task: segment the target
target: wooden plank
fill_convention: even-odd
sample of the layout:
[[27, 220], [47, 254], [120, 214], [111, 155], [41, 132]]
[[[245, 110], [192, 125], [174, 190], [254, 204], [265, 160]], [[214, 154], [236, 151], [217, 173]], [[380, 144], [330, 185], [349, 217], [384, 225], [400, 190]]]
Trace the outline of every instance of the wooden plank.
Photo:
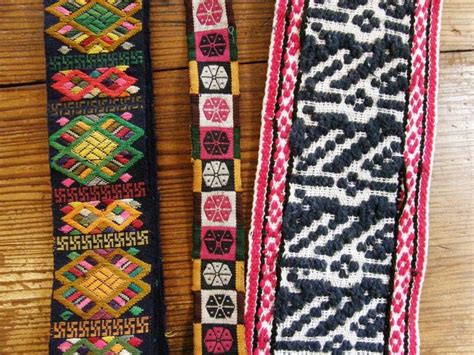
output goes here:
[[[4, 353], [44, 354], [47, 350], [52, 269], [52, 255], [50, 195], [45, 108], [45, 86], [40, 84], [10, 89], [0, 89], [0, 161], [0, 286], [0, 342]], [[474, 78], [474, 53], [451, 53], [442, 55], [439, 121], [431, 199], [431, 234], [428, 273], [422, 298], [421, 319], [422, 353], [474, 353], [474, 341], [472, 337], [474, 306], [471, 300], [474, 289], [472, 283], [473, 276], [474, 247], [472, 235], [474, 228], [472, 193], [472, 159], [474, 152], [473, 92]], [[190, 159], [189, 115], [187, 70], [172, 70], [154, 73], [157, 125], [158, 178], [161, 191], [161, 223], [165, 278], [168, 328], [172, 333], [169, 342], [173, 354], [189, 354], [192, 349], [191, 248], [192, 192], [192, 173]], [[265, 64], [245, 64], [241, 66], [242, 176], [244, 189], [243, 200], [245, 219], [248, 226], [257, 152], [261, 104], [265, 75]]]
[[[0, 6], [0, 36], [2, 43], [0, 50], [0, 86], [22, 83], [43, 82], [45, 77], [44, 69], [43, 22], [43, 9], [42, 0], [2, 0]], [[185, 10], [183, 4], [184, 0], [153, 0], [151, 4], [151, 49], [154, 69], [159, 70], [183, 68], [187, 67], [187, 55], [185, 33]], [[266, 0], [234, 0], [234, 7], [237, 25], [240, 59], [241, 63], [266, 62], [273, 15], [273, 2]], [[474, 50], [474, 0], [444, 0], [444, 6], [441, 39], [441, 51]]]
[[474, 203], [472, 198], [474, 190], [474, 168], [473, 164], [474, 150], [474, 122], [472, 118], [474, 114], [474, 52], [443, 54], [441, 58], [439, 105], [439, 121], [435, 146], [434, 168], [431, 189], [430, 212], [430, 233], [428, 267], [422, 297], [420, 320], [422, 348], [422, 353], [431, 354], [474, 354], [474, 338], [472, 334], [474, 327], [474, 306], [472, 299], [474, 292], [474, 240], [473, 236], [474, 226]]
[[441, 43], [441, 51], [449, 51], [472, 50], [474, 49], [474, 0], [443, 0], [442, 18]]

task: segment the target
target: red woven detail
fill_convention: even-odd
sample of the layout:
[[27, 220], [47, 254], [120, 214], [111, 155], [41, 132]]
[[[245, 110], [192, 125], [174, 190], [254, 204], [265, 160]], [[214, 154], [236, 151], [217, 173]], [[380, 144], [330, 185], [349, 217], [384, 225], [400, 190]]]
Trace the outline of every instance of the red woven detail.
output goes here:
[[304, 5], [304, 0], [292, 0], [292, 9], [290, 13], [287, 34], [288, 40], [284, 56], [284, 66], [281, 74], [283, 83], [278, 102], [279, 109], [276, 114], [277, 132], [274, 143], [274, 152], [273, 159], [274, 163], [267, 204], [269, 209], [265, 227], [265, 239], [263, 245], [263, 258], [260, 283], [261, 293], [260, 306], [257, 313], [257, 352], [270, 354], [270, 340], [273, 323], [273, 313], [277, 280], [276, 269], [277, 259], [281, 241], [281, 232], [284, 200], [285, 196], [286, 176], [290, 154], [289, 139], [292, 121], [295, 87], [296, 85], [300, 44], [299, 36]]
[[428, 54], [429, 60], [428, 76], [427, 109], [427, 118], [423, 157], [419, 194], [418, 230], [416, 272], [414, 279], [413, 287], [410, 299], [408, 325], [409, 343], [408, 345], [410, 354], [419, 354], [419, 336], [418, 325], [419, 299], [426, 266], [427, 251], [428, 245], [428, 207], [429, 189], [431, 176], [434, 147], [434, 143], [436, 120], [436, 101], [437, 97], [439, 41], [440, 20], [441, 0], [434, 0], [431, 2], [430, 31]]
[[[274, 292], [276, 284], [275, 267], [279, 244], [282, 214], [282, 203], [284, 199], [284, 189], [287, 165], [289, 157], [288, 138], [291, 128], [291, 120], [293, 105], [293, 97], [297, 72], [297, 62], [299, 54], [299, 30], [304, 4], [303, 0], [292, 0], [289, 20], [286, 29], [288, 41], [284, 59], [285, 65], [281, 72], [282, 49], [285, 32], [285, 16], [288, 6], [288, 1], [280, 1], [276, 3], [271, 44], [265, 96], [262, 113], [262, 122], [259, 155], [259, 162], [256, 178], [251, 229], [249, 236], [249, 257], [247, 281], [247, 294], [245, 319], [247, 348], [252, 349], [254, 332], [257, 332], [257, 346], [252, 353], [270, 353], [270, 333], [273, 317]], [[271, 150], [275, 150], [273, 158], [275, 162], [272, 172], [272, 181], [270, 185], [270, 200], [266, 202], [271, 154]], [[255, 319], [257, 299], [257, 288], [259, 284], [259, 277], [261, 277], [260, 286], [262, 294], [258, 314], [259, 323], [255, 326]], [[272, 231], [271, 236], [267, 236], [262, 248], [262, 233], [265, 217], [268, 217], [266, 229]], [[273, 118], [277, 121], [277, 136], [273, 142]], [[279, 88], [281, 93], [278, 98], [279, 110], [275, 115], [276, 102]], [[261, 264], [261, 250], [263, 250], [265, 261]], [[278, 85], [282, 76], [284, 77], [281, 89]], [[267, 205], [269, 216], [264, 214]]]
[[[416, 355], [419, 351], [418, 327], [417, 323], [419, 294], [424, 271], [427, 239], [427, 199], [429, 179], [431, 172], [431, 165], [435, 120], [435, 102], [437, 74], [437, 38], [440, 1], [421, 0], [417, 4], [415, 11], [414, 33], [411, 52], [412, 66], [410, 85], [408, 118], [405, 132], [406, 136], [404, 155], [406, 171], [404, 184], [405, 188], [404, 195], [405, 200], [399, 220], [393, 290], [390, 313], [390, 333], [388, 346], [391, 354], [404, 354], [408, 344], [408, 352]], [[432, 25], [430, 29], [428, 39], [426, 28], [428, 21], [430, 5], [432, 9]], [[428, 72], [426, 66], [427, 62], [426, 43], [429, 39], [429, 63]], [[428, 94], [428, 102], [427, 111], [423, 111], [423, 101]], [[411, 265], [414, 257], [416, 258], [416, 266], [413, 270]], [[425, 86], [426, 80], [425, 73], [429, 76], [429, 86]], [[409, 305], [408, 324], [406, 315], [407, 305]], [[417, 180], [421, 175], [420, 186], [417, 186]], [[415, 230], [415, 221], [418, 221], [418, 231]], [[420, 144], [423, 137], [425, 141], [424, 147]], [[423, 121], [425, 121], [426, 131], [423, 131]], [[410, 295], [410, 283], [414, 284]], [[415, 239], [417, 239], [417, 250], [415, 250]]]
[[[94, 75], [92, 76], [77, 69], [57, 73], [52, 76], [54, 83], [50, 86], [65, 96], [61, 97], [61, 101], [78, 101], [84, 99], [86, 95], [91, 94], [94, 89], [100, 91], [91, 96], [100, 95], [104, 97], [118, 97], [123, 95], [130, 86], [136, 83], [137, 79], [126, 74], [115, 66], [110, 68], [98, 68], [94, 70]], [[96, 76], [99, 72], [100, 76]]]
[[260, 136], [259, 155], [254, 192], [254, 198], [252, 212], [252, 217], [249, 235], [249, 255], [247, 269], [246, 300], [246, 307], [244, 317], [247, 349], [251, 352], [254, 334], [258, 281], [260, 270], [260, 255], [262, 239], [262, 232], [264, 217], [266, 193], [272, 146], [273, 127], [272, 122], [274, 116], [278, 90], [279, 78], [281, 64], [285, 26], [285, 18], [288, 2], [290, 0], [277, 0], [275, 9], [269, 59], [268, 63], [266, 87], [262, 111], [262, 123]]
[[425, 93], [424, 80], [426, 55], [426, 22], [428, 14], [429, 1], [422, 0], [417, 5], [415, 12], [415, 31], [411, 48], [412, 65], [408, 117], [405, 133], [406, 135], [404, 156], [406, 171], [404, 184], [405, 188], [404, 195], [405, 203], [402, 207], [402, 211], [399, 221], [399, 228], [397, 236], [397, 243], [393, 289], [390, 316], [390, 327], [389, 350], [395, 354], [404, 351], [406, 325], [405, 324], [405, 311], [411, 275], [411, 264], [415, 234], [414, 220], [416, 212], [416, 203], [418, 168], [420, 160], [420, 155], [423, 119], [424, 119], [423, 102]]

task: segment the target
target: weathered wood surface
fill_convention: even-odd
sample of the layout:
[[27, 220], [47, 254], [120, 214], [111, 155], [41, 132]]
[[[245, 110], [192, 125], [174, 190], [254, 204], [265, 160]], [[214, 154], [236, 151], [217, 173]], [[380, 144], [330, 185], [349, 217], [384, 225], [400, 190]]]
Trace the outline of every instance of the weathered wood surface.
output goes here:
[[[45, 107], [44, 63], [42, 37], [42, 0], [0, 0], [0, 32], [2, 43], [0, 54], [0, 354], [44, 354], [47, 350], [52, 269], [52, 251], [49, 173]], [[474, 134], [474, 34], [474, 0], [445, 0], [443, 16], [440, 75], [439, 120], [431, 198], [430, 228], [431, 232], [428, 271], [422, 296], [421, 317], [422, 354], [474, 353], [474, 306], [473, 302], [474, 254], [473, 176]], [[161, 224], [165, 279], [168, 327], [172, 334], [168, 341], [173, 354], [187, 354], [191, 353], [191, 224], [192, 208], [191, 195], [192, 173], [190, 159], [188, 79], [186, 58], [184, 8], [181, 0], [152, 1], [152, 47], [158, 143], [157, 147], [159, 184], [162, 192]], [[271, 1], [234, 0], [238, 27], [241, 67], [242, 174], [244, 189], [243, 201], [246, 221], [250, 219], [251, 195], [255, 171], [261, 108], [273, 5]]]

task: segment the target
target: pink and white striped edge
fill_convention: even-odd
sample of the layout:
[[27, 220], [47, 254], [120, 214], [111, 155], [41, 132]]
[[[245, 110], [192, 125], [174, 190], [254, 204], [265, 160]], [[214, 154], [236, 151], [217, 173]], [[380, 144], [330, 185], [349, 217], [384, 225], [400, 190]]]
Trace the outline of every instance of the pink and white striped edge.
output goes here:
[[418, 324], [419, 312], [419, 305], [422, 285], [426, 269], [426, 264], [428, 248], [429, 222], [428, 208], [429, 202], [429, 191], [431, 180], [432, 164], [434, 152], [434, 143], [437, 115], [438, 76], [439, 70], [439, 41], [441, 17], [442, 0], [433, 0], [431, 6], [430, 27], [431, 25], [428, 52], [429, 59], [428, 78], [427, 123], [423, 157], [423, 168], [421, 175], [419, 198], [419, 215], [418, 224], [419, 235], [417, 253], [418, 256], [416, 265], [418, 272], [415, 276], [414, 284], [409, 307], [409, 312], [410, 316], [408, 324], [409, 334], [409, 348], [411, 354], [418, 354], [420, 345]]
[[[432, 167], [436, 121], [437, 82], [441, 0], [419, 0], [416, 5], [414, 25], [415, 32], [412, 43], [412, 71], [409, 98], [409, 105], [404, 157], [406, 167], [405, 186], [406, 201], [399, 220], [394, 280], [390, 316], [389, 353], [394, 354], [403, 354], [407, 348], [409, 354], [419, 354], [419, 332], [418, 325], [420, 294], [425, 272], [428, 247], [428, 213], [429, 189]], [[416, 265], [413, 271], [412, 266], [414, 256]], [[404, 338], [408, 326], [408, 339]], [[406, 312], [408, 302], [408, 319]], [[430, 27], [426, 28], [429, 20]], [[424, 104], [426, 94], [426, 107]]]
[[248, 240], [248, 256], [246, 290], [245, 314], [244, 316], [246, 343], [248, 351], [251, 352], [254, 334], [254, 329], [258, 290], [258, 280], [260, 272], [260, 257], [262, 238], [262, 231], [264, 219], [265, 207], [265, 203], [272, 145], [273, 134], [272, 130], [278, 91], [285, 27], [285, 19], [287, 7], [289, 0], [277, 0], [275, 6], [275, 10], [274, 14], [267, 72], [267, 77], [261, 117], [261, 124], [258, 162], [254, 187], [254, 196], [250, 229]]
[[295, 88], [297, 79], [300, 50], [300, 30], [303, 16], [304, 0], [292, 0], [286, 35], [287, 40], [285, 48], [284, 61], [284, 66], [282, 70], [282, 85], [278, 102], [278, 109], [276, 116], [277, 130], [273, 146], [273, 166], [267, 203], [268, 209], [268, 214], [265, 226], [265, 239], [263, 245], [263, 260], [261, 270], [260, 283], [261, 295], [257, 315], [258, 321], [256, 326], [257, 336], [257, 344], [256, 353], [270, 354], [270, 348], [271, 332], [273, 324], [273, 314], [277, 281], [276, 268], [278, 253], [280, 248], [283, 213], [283, 206], [285, 198], [286, 177], [290, 154], [289, 139], [292, 124]]

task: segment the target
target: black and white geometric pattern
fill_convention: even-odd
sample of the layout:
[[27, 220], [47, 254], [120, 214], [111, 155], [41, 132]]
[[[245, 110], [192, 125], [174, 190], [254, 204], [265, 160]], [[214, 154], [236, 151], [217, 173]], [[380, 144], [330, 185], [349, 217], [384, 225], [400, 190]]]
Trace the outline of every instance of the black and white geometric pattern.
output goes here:
[[297, 98], [297, 112], [292, 131], [292, 166], [289, 172], [289, 195], [284, 217], [283, 252], [279, 262], [281, 273], [275, 311], [276, 335], [273, 344], [274, 353], [304, 352], [355, 353], [383, 353], [387, 330], [392, 260], [396, 239], [396, 207], [400, 175], [403, 170], [403, 137], [410, 54], [409, 40], [413, 3], [407, 0], [309, 0], [307, 10], [300, 64], [301, 82]]

